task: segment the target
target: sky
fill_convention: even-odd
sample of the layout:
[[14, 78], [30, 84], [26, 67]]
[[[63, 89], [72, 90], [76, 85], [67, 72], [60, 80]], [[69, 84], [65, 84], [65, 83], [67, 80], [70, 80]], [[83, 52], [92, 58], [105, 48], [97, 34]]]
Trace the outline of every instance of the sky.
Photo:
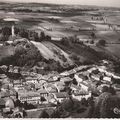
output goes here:
[[120, 7], [120, 0], [0, 0], [1, 1], [6, 1], [10, 2], [8, 1], [13, 2], [31, 2], [46, 3], [53, 3], [58, 4], [56, 3], [61, 4], [75, 4], [86, 5], [90, 5], [105, 6]]

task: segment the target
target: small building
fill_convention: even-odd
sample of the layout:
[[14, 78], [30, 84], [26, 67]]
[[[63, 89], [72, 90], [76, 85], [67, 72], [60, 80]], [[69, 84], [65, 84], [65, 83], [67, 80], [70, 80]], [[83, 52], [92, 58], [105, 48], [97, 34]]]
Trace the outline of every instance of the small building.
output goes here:
[[93, 73], [91, 72], [98, 69], [95, 67], [93, 67], [87, 70], [89, 73]]
[[32, 91], [28, 92], [28, 91], [24, 93], [18, 93], [18, 97], [20, 101], [24, 103], [26, 101], [29, 103], [33, 103], [31, 104], [38, 103], [40, 100], [40, 94], [37, 92], [30, 92]]
[[0, 94], [0, 98], [9, 98], [10, 96], [10, 94], [9, 93], [5, 91], [1, 91]]
[[81, 90], [86, 91], [86, 93], [89, 89], [88, 83], [87, 85], [85, 82], [81, 82], [80, 85], [81, 86]]
[[3, 74], [0, 74], [0, 79], [4, 79], [7, 78], [7, 75]]
[[85, 80], [89, 79], [88, 78], [87, 76], [80, 73], [78, 73], [74, 75], [74, 77], [78, 83], [78, 84]]
[[74, 93], [73, 92], [72, 97], [80, 101], [84, 98], [87, 100], [90, 96], [91, 98], [91, 92], [81, 91], [77, 92], [79, 93]]
[[68, 76], [69, 75], [68, 71], [67, 71], [60, 73], [60, 76]]
[[28, 77], [24, 80], [26, 80], [26, 83], [38, 83], [40, 81], [36, 78]]
[[111, 82], [111, 77], [104, 76], [103, 79], [105, 81]]
[[91, 77], [92, 78], [97, 81], [100, 81], [100, 75], [96, 74], [92, 74]]
[[15, 107], [14, 102], [15, 101], [11, 98], [7, 98], [9, 99], [6, 99], [5, 107], [9, 109], [13, 109]]
[[58, 82], [54, 84], [57, 89], [57, 92], [63, 92], [65, 88], [65, 83], [60, 81], [61, 82]]
[[14, 88], [17, 92], [21, 90], [24, 90], [25, 89], [23, 85], [18, 85], [20, 86], [14, 86]]
[[64, 77], [59, 80], [65, 83], [69, 83], [73, 80], [69, 77]]
[[70, 88], [71, 88], [73, 93], [77, 93], [77, 92], [81, 91], [81, 87], [73, 84], [71, 84]]
[[60, 93], [55, 93], [54, 95], [55, 99], [61, 103], [64, 99], [68, 99], [69, 97], [68, 93], [66, 92], [58, 92]]
[[38, 90], [43, 88], [41, 83], [35, 83], [37, 84], [33, 84], [35, 85], [35, 89]]
[[9, 85], [8, 84], [4, 84], [3, 86], [2, 84], [1, 91], [7, 92], [6, 91], [9, 89]]
[[40, 89], [37, 91], [40, 95], [41, 96], [45, 98], [47, 98], [49, 94], [47, 90], [45, 89]]

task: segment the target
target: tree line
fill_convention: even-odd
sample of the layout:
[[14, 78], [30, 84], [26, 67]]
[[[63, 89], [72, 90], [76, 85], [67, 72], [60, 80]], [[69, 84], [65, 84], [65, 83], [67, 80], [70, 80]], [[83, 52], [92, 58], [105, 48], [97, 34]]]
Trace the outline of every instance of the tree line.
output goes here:
[[[40, 42], [44, 40], [51, 40], [51, 36], [47, 35], [46, 36], [44, 32], [41, 32], [40, 34], [34, 31], [23, 29], [25, 28], [19, 28], [15, 27], [15, 35], [23, 38], [28, 38], [26, 39], [35, 41]], [[12, 35], [11, 27], [5, 27], [7, 26], [1, 28], [3, 29], [0, 30], [1, 36], [0, 37], [0, 41], [4, 41], [2, 42], [7, 41], [9, 40], [11, 35]]]

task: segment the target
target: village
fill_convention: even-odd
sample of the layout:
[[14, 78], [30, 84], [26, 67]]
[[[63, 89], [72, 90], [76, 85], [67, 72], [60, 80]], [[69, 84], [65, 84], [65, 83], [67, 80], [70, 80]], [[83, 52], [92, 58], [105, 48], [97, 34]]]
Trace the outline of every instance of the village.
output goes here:
[[119, 54], [120, 46], [120, 7], [109, 7], [107, 2], [107, 6], [81, 5], [63, 4], [65, 0], [59, 4], [60, 3], [54, 4], [34, 2], [28, 2], [27, 4], [23, 2], [19, 3], [14, 0], [9, 0], [15, 2], [0, 2], [0, 118], [120, 118], [120, 52]]
[[[59, 74], [43, 75], [32, 72], [30, 72], [20, 71], [20, 67], [10, 65], [8, 72], [9, 74], [0, 74], [0, 103], [0, 109], [4, 114], [9, 112], [12, 110], [10, 109], [15, 109], [15, 101], [19, 101], [20, 103], [25, 104], [26, 103], [34, 106], [35, 105], [37, 107], [26, 108], [29, 109], [25, 111], [28, 111], [32, 109], [34, 110], [41, 109], [47, 108], [45, 107], [55, 108], [55, 106], [61, 103], [66, 99], [69, 99], [70, 97], [79, 101], [83, 100], [81, 99], [86, 99], [86, 100], [93, 96], [96, 98], [100, 95], [103, 86], [112, 86], [118, 93], [119, 95], [119, 86], [116, 82], [120, 80], [120, 76], [116, 75], [108, 70], [107, 71], [107, 66], [110, 62], [103, 60], [100, 65], [84, 65], [76, 67], [74, 69], [67, 71], [63, 72]], [[5, 71], [7, 70], [7, 66], [3, 65], [4, 66], [0, 66], [1, 70]], [[18, 77], [15, 78], [16, 75], [20, 77], [16, 78]], [[11, 78], [10, 72], [12, 74]], [[17, 75], [20, 74], [21, 76]]]

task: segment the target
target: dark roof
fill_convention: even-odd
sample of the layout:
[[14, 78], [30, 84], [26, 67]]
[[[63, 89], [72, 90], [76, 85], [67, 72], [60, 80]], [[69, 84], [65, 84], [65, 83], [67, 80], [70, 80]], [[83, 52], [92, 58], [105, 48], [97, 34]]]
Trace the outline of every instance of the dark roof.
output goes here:
[[56, 97], [59, 98], [68, 98], [69, 96], [67, 92], [58, 92], [60, 93], [55, 93]]

